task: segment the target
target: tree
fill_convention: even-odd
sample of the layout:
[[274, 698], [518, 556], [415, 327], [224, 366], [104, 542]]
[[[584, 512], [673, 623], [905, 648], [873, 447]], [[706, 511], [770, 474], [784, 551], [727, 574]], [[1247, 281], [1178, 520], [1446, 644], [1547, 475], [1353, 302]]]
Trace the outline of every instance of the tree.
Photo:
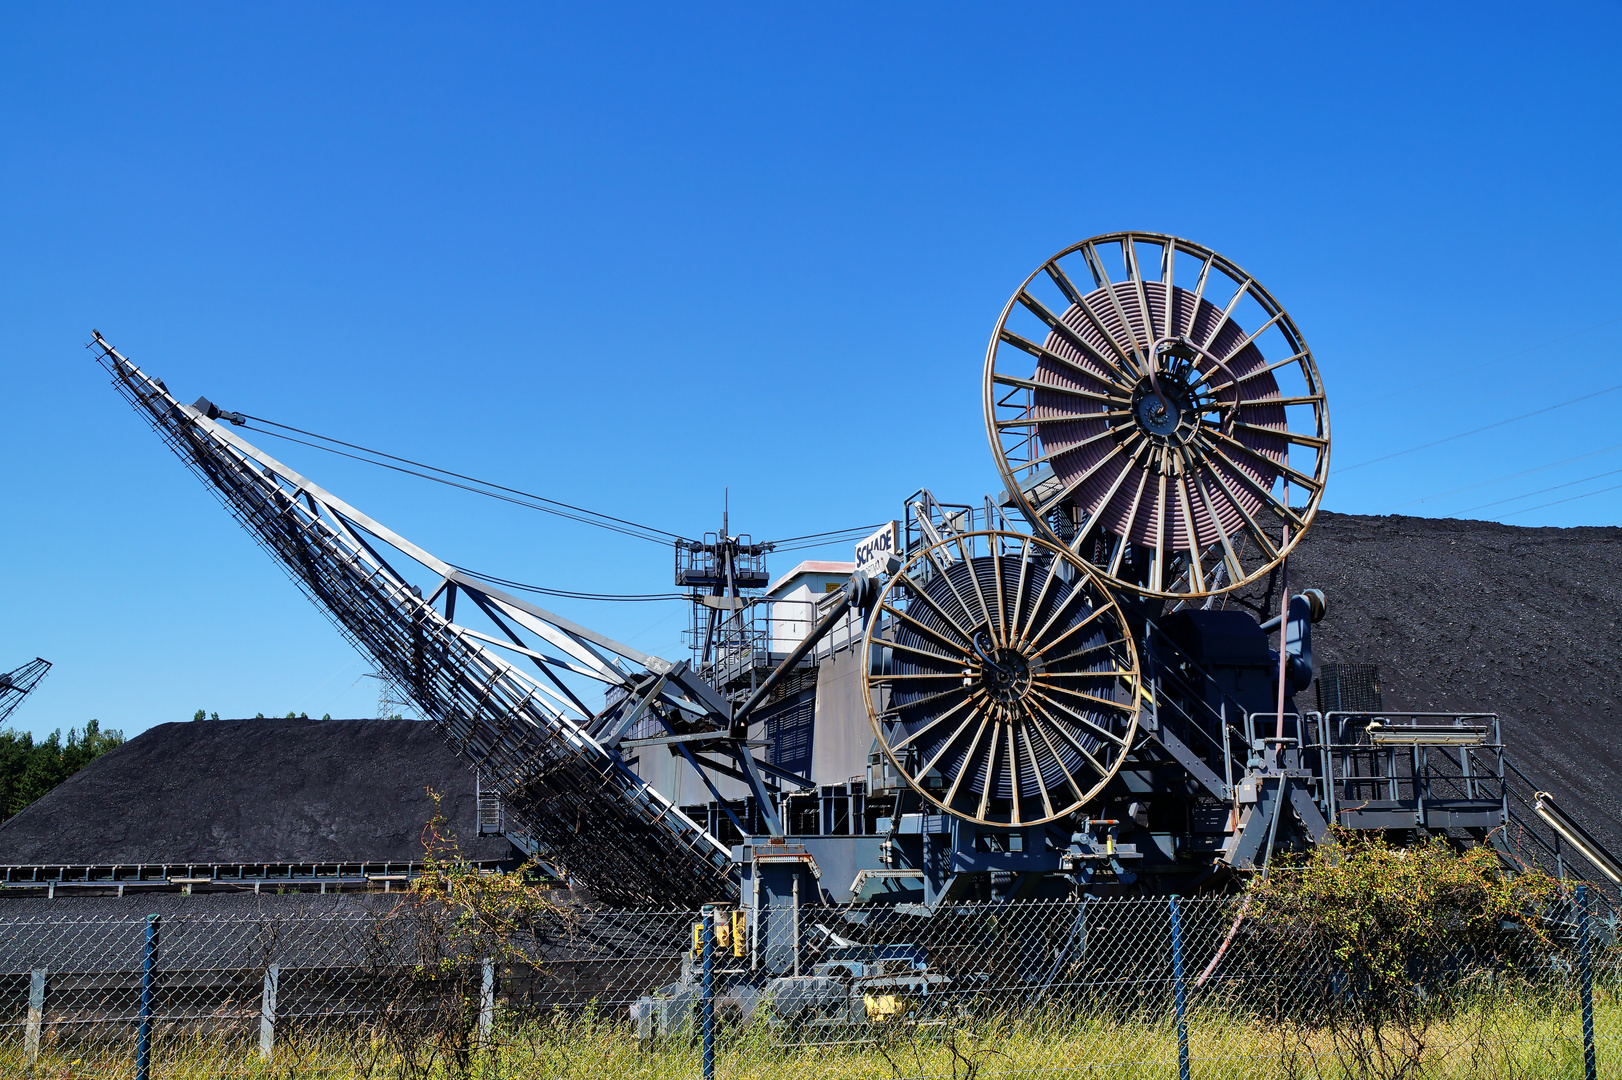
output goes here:
[[102, 732], [97, 719], [88, 720], [82, 733], [77, 729], [70, 729], [65, 744], [59, 728], [37, 745], [30, 733], [8, 729], [0, 732], [0, 810], [5, 818], [11, 817], [102, 754], [122, 744], [124, 739], [121, 731], [115, 729]]

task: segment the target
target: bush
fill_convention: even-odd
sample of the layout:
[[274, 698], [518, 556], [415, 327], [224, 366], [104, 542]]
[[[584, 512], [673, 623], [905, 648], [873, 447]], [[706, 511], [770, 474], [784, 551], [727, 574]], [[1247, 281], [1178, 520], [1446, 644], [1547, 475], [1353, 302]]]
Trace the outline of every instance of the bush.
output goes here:
[[1250, 935], [1265, 942], [1265, 951], [1297, 971], [1323, 973], [1316, 993], [1297, 992], [1289, 1021], [1304, 1039], [1327, 1037], [1352, 1076], [1404, 1078], [1418, 1074], [1435, 1026], [1481, 1004], [1489, 992], [1506, 1001], [1513, 986], [1533, 993], [1563, 947], [1550, 936], [1544, 918], [1561, 890], [1556, 880], [1539, 870], [1507, 871], [1493, 848], [1479, 845], [1461, 851], [1441, 837], [1410, 847], [1394, 847], [1379, 837], [1338, 829], [1328, 842], [1250, 884]]

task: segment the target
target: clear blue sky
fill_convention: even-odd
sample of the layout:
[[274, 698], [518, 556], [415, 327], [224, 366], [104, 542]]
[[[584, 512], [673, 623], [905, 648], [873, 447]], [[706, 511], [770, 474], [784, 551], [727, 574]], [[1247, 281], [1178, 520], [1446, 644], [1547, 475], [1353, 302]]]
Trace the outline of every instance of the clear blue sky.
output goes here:
[[[1611, 524], [1621, 513], [1622, 485], [1622, 389], [1361, 469], [1359, 463], [1622, 384], [1617, 5], [646, 5], [471, 6], [9, 5], [0, 9], [0, 325], [4, 591], [0, 669], [42, 654], [57, 668], [12, 721], [36, 732], [97, 719], [132, 732], [194, 712], [367, 715], [376, 697], [364, 664], [108, 386], [82, 346], [94, 326], [175, 391], [690, 534], [716, 527], [726, 486], [736, 527], [769, 538], [888, 519], [917, 486], [967, 500], [999, 487], [980, 424], [978, 376], [986, 338], [1010, 290], [1048, 255], [1081, 237], [1125, 227], [1176, 233], [1218, 249], [1254, 274], [1288, 306], [1319, 357], [1335, 426], [1330, 510], [1486, 517], [1527, 525]], [[670, 588], [669, 550], [267, 441], [265, 447], [441, 556], [510, 577], [584, 591], [651, 592]], [[683, 607], [556, 601], [558, 611], [652, 651], [678, 656]]]

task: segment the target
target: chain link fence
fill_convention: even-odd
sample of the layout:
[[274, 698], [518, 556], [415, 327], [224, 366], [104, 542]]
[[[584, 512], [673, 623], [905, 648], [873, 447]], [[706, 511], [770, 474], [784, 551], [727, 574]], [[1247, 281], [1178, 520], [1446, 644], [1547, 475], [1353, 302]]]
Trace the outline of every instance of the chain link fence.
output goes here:
[[455, 915], [428, 914], [408, 897], [353, 911], [285, 903], [275, 897], [231, 914], [93, 915], [53, 914], [0, 915], [0, 1075], [63, 1078], [343, 1077], [366, 1078], [492, 1077], [953, 1078], [1071, 1075], [1106, 1077], [1622, 1077], [1618, 955], [1613, 922], [1592, 897], [1570, 889], [1537, 920], [1475, 932], [1468, 945], [1415, 951], [1395, 985], [1324, 945], [1312, 926], [1269, 918], [1244, 898], [1077, 900], [918, 908], [804, 907], [768, 934], [712, 912], [725, 936], [694, 934], [701, 912], [558, 912], [524, 926], [520, 950], [502, 957], [469, 956], [443, 928]]

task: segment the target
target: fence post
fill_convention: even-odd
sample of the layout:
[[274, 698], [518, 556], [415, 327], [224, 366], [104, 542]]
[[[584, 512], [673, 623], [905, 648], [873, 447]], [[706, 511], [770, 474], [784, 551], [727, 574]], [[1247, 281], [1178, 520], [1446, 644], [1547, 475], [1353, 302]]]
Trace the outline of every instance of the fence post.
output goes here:
[[277, 998], [279, 978], [279, 964], [270, 964], [264, 974], [262, 994], [260, 1034], [260, 1057], [267, 1063], [272, 1060], [277, 1016]]
[[703, 908], [701, 1002], [702, 1062], [702, 1080], [714, 1080], [715, 1067], [714, 1050], [714, 1006], [713, 997], [715, 918], [715, 906], [706, 904]]
[[487, 957], [482, 960], [482, 976], [478, 1023], [478, 1036], [481, 1047], [488, 1048], [492, 1038], [495, 997], [495, 968], [493, 958]]
[[1585, 1075], [1586, 1080], [1596, 1080], [1597, 1070], [1592, 993], [1592, 979], [1589, 932], [1589, 919], [1585, 886], [1579, 885], [1576, 889], [1580, 977], [1580, 993]]
[[39, 1055], [47, 974], [45, 970], [34, 970], [31, 974], [25, 1033], [25, 1045], [27, 1059], [30, 1065], [36, 1064]]
[[151, 914], [147, 916], [137, 1044], [135, 1080], [150, 1080], [151, 1022], [155, 976], [155, 958], [157, 943], [159, 915]]
[[1168, 897], [1170, 920], [1175, 1018], [1178, 1052], [1178, 1070], [1179, 1080], [1189, 1080], [1190, 1068], [1185, 1009], [1185, 986], [1179, 902], [1178, 896], [1174, 894]]

